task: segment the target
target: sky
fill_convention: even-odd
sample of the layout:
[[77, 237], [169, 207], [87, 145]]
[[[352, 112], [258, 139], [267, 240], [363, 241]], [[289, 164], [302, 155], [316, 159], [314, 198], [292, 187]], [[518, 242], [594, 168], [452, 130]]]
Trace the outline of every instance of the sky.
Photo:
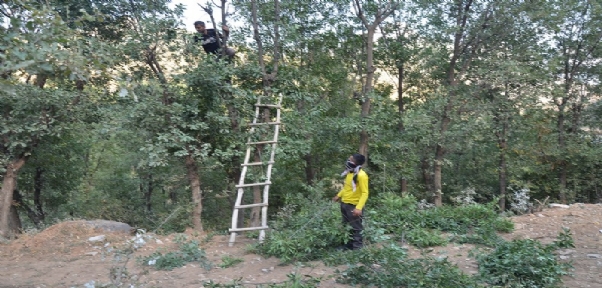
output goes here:
[[[183, 4], [186, 9], [184, 13], [184, 18], [182, 21], [188, 31], [195, 31], [193, 24], [196, 21], [203, 21], [207, 23], [207, 27], [210, 28], [213, 26], [207, 13], [206, 14], [198, 4], [205, 5], [209, 0], [172, 0], [171, 3], [172, 7], [178, 4]], [[217, 23], [221, 18], [221, 11], [218, 9], [214, 9], [214, 17]], [[218, 0], [214, 2], [220, 2]]]

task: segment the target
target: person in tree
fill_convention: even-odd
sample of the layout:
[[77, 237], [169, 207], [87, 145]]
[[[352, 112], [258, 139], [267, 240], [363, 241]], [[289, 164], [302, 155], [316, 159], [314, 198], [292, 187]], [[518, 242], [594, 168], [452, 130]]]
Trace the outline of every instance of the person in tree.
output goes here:
[[[205, 23], [202, 21], [195, 21], [194, 24], [195, 28], [199, 35], [194, 36], [194, 43], [200, 43], [207, 54], [217, 54], [222, 51], [220, 46], [229, 35], [229, 29], [227, 25], [222, 25], [223, 35], [215, 30], [217, 29], [206, 29]], [[230, 57], [234, 56], [234, 50], [231, 48], [225, 48], [226, 55], [230, 56]]]
[[351, 241], [346, 244], [345, 248], [353, 250], [363, 248], [363, 237], [362, 239], [363, 226], [362, 221], [363, 209], [369, 196], [368, 184], [369, 182], [369, 177], [361, 168], [365, 161], [365, 156], [360, 154], [353, 154], [346, 162], [346, 168], [341, 176], [345, 176], [344, 185], [342, 189], [332, 200], [336, 202], [340, 200], [341, 202], [340, 206], [342, 215], [343, 223], [350, 225], [352, 229], [352, 234]]

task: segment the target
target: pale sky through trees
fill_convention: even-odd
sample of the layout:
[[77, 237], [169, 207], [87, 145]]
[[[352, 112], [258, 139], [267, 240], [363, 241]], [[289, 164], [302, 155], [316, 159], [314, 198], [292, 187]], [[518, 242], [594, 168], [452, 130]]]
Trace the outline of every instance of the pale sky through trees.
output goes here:
[[[195, 31], [193, 24], [196, 21], [204, 21], [209, 29], [213, 26], [208, 15], [202, 9], [198, 4], [204, 5], [208, 2], [204, 1], [194, 0], [173, 0], [171, 3], [172, 7], [178, 4], [183, 4], [185, 7], [184, 17], [182, 20], [185, 26], [186, 30], [191, 31]], [[221, 21], [221, 11], [215, 7], [214, 11], [214, 15], [216, 22]]]

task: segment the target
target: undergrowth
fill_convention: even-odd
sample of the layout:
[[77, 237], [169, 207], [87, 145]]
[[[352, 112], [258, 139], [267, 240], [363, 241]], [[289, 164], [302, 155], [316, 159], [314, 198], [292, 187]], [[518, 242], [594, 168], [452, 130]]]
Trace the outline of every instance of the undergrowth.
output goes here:
[[502, 243], [491, 253], [484, 255], [482, 254], [477, 257], [479, 264], [479, 274], [484, 281], [492, 285], [499, 285], [503, 287], [521, 288], [552, 287], [560, 287], [562, 276], [567, 275], [570, 268], [570, 264], [558, 262], [553, 252], [557, 249], [561, 247], [556, 243], [548, 245], [544, 245], [537, 241], [529, 239], [523, 239]]
[[175, 268], [181, 267], [192, 262], [198, 262], [199, 265], [207, 270], [211, 270], [212, 265], [208, 259], [206, 258], [205, 251], [199, 248], [199, 241], [195, 240], [187, 240], [186, 236], [181, 236], [174, 239], [178, 245], [178, 250], [164, 253], [158, 251], [146, 257], [140, 258], [138, 259], [143, 265], [152, 266], [159, 270], [172, 270]]
[[375, 287], [422, 287], [426, 288], [475, 287], [484, 287], [473, 277], [462, 273], [458, 267], [443, 258], [437, 259], [433, 258], [413, 259], [408, 259], [406, 250], [394, 244], [382, 248], [370, 247], [357, 251], [335, 254], [325, 260], [325, 264], [336, 265], [346, 264], [347, 268], [342, 271], [336, 271], [340, 274], [338, 281], [345, 284]]
[[[557, 287], [570, 267], [568, 264], [559, 263], [552, 251], [574, 245], [570, 231], [561, 232], [554, 243], [547, 246], [533, 240], [518, 240], [507, 242], [497, 234], [513, 232], [514, 226], [513, 221], [495, 212], [496, 200], [486, 204], [471, 204], [460, 206], [448, 206], [424, 209], [414, 197], [382, 193], [378, 198], [371, 199], [364, 213], [364, 250], [339, 252], [334, 248], [349, 241], [349, 229], [342, 224], [339, 206], [325, 200], [291, 199], [292, 205], [286, 206], [271, 223], [272, 230], [267, 234], [264, 242], [255, 246], [253, 251], [268, 256], [279, 257], [285, 263], [322, 259], [325, 264], [335, 266], [346, 265], [346, 269], [338, 271], [340, 282], [353, 285], [377, 287], [551, 287]], [[409, 259], [405, 249], [398, 246], [400, 239], [420, 248], [445, 245], [449, 242], [476, 244], [494, 252], [478, 254], [479, 274], [474, 276], [464, 274], [458, 267], [443, 257], [433, 258]]]

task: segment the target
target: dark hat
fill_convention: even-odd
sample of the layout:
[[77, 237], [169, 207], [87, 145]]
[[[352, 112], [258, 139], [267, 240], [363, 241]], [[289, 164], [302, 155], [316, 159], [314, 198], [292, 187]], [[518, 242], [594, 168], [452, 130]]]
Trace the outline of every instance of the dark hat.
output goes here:
[[196, 21], [195, 23], [194, 21], [194, 26], [200, 25], [205, 26], [205, 22], [201, 21]]
[[363, 165], [365, 162], [365, 156], [361, 154], [355, 154], [352, 156], [355, 161], [354, 161], [356, 165]]

